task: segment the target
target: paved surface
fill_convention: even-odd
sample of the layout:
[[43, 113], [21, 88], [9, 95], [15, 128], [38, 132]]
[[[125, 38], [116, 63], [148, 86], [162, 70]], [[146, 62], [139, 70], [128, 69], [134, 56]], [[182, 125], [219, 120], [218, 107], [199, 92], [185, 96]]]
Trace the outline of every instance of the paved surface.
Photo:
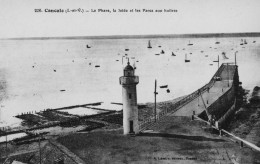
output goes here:
[[111, 131], [94, 131], [90, 133], [78, 134], [74, 134], [60, 138], [59, 137], [59, 142], [65, 146], [87, 163], [143, 163], [147, 164], [154, 163], [169, 163], [187, 164], [192, 163], [214, 163], [231, 164], [235, 162], [242, 163], [255, 163], [259, 154], [254, 154], [253, 150], [246, 148], [240, 148], [238, 143], [231, 142], [228, 138], [218, 136], [220, 135], [210, 133], [209, 127], [203, 122], [196, 120], [192, 121], [190, 117], [182, 116], [167, 116], [161, 120], [152, 128], [134, 137], [122, 135], [122, 130], [110, 132]]
[[[216, 81], [212, 87], [210, 88], [209, 92], [205, 91], [207, 92], [202, 93], [202, 96], [206, 106], [207, 107], [209, 106], [214, 102], [223, 94], [229, 89], [233, 81], [232, 77], [233, 77], [235, 70], [235, 66], [233, 65], [225, 65], [224, 69], [223, 70], [220, 75], [220, 76], [222, 80], [220, 81]], [[169, 115], [178, 116], [190, 116], [192, 115], [192, 111], [195, 111], [196, 114], [198, 114], [204, 111], [205, 109], [200, 95], [199, 97], [193, 100], [182, 107], [177, 111], [174, 113], [173, 113]], [[228, 81], [230, 85], [228, 86]]]
[[[196, 120], [192, 121], [190, 117], [184, 116], [167, 116], [162, 120], [158, 121], [155, 125], [148, 130], [143, 132], [148, 136], [153, 136], [169, 138], [176, 139], [181, 139], [185, 140], [189, 143], [194, 145], [199, 144], [193, 148], [189, 149], [184, 149], [173, 152], [167, 152], [172, 153], [169, 157], [174, 156], [173, 154], [181, 154], [182, 157], [189, 154], [196, 158], [196, 160], [188, 161], [185, 160], [185, 162], [204, 163], [249, 163], [253, 163], [259, 160], [257, 157], [259, 153], [255, 152], [248, 148], [240, 148], [238, 143], [230, 142], [230, 138], [224, 136], [220, 137], [217, 133], [212, 133], [208, 125], [203, 122]], [[176, 163], [181, 162], [179, 161], [175, 161]]]

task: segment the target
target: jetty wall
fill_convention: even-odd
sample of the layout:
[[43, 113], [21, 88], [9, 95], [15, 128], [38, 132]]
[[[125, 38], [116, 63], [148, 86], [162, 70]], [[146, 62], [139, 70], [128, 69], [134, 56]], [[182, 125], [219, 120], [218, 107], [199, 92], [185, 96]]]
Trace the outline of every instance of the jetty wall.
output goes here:
[[227, 80], [231, 81], [230, 86], [230, 88], [214, 102], [208, 107], [207, 108], [208, 112], [218, 120], [218, 122], [219, 126], [220, 126], [224, 125], [227, 119], [235, 112], [236, 108], [237, 101], [236, 100], [237, 94], [238, 96], [239, 82], [238, 69], [236, 65], [232, 65], [233, 68], [234, 66], [235, 71], [233, 75], [227, 79]]

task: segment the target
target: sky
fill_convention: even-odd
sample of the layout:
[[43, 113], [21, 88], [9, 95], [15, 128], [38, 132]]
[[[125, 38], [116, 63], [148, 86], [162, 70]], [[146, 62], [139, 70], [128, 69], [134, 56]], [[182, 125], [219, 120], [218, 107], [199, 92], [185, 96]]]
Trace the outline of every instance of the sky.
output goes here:
[[[0, 38], [27, 37], [42, 37], [65, 36], [89, 36], [112, 35], [136, 35], [159, 34], [179, 34], [202, 33], [219, 33], [242, 32], [260, 32], [260, 23], [259, 19], [260, 13], [260, 0], [0, 0]], [[44, 12], [47, 9], [79, 9], [79, 8], [90, 11], [96, 9], [115, 9], [117, 12], [106, 13], [102, 12], [66, 13], [56, 13]], [[153, 10], [168, 9], [177, 10], [177, 12], [164, 12], [160, 13], [154, 12], [130, 12], [131, 9], [149, 9]], [[129, 12], [118, 12], [119, 9], [127, 9]], [[35, 12], [35, 9], [41, 9], [43, 12]]]

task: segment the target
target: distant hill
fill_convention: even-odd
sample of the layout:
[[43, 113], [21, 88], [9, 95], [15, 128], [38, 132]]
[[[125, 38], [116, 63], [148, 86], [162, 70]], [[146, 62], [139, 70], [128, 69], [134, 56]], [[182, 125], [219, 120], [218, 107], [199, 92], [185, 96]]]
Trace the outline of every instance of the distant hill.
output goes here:
[[68, 39], [92, 39], [131, 39], [156, 38], [210, 38], [219, 37], [217, 38], [226, 37], [260, 37], [260, 33], [256, 32], [251, 32], [253, 33], [210, 33], [190, 34], [171, 34], [145, 35], [120, 35], [100, 36], [75, 36], [55, 37], [31, 37], [11, 38], [6, 38], [0, 40], [49, 40]]

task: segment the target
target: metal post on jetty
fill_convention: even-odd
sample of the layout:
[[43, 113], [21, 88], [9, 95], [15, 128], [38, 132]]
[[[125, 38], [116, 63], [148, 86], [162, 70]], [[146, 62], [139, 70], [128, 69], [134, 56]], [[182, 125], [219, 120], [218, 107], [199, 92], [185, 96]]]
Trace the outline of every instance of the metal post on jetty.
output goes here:
[[227, 63], [227, 68], [228, 74], [227, 78], [228, 82], [228, 88], [229, 86], [229, 63]]
[[218, 70], [219, 68], [219, 54], [218, 56]]
[[154, 112], [154, 120], [156, 123], [156, 117], [157, 113], [156, 108], [156, 96], [158, 93], [156, 89], [157, 89], [157, 81], [155, 78], [155, 86], [154, 95], [155, 101], [154, 105], [155, 103]]
[[237, 63], [236, 57], [236, 53], [239, 51], [236, 51], [235, 54], [235, 66], [237, 66], [236, 62]]
[[7, 151], [8, 147], [7, 142], [8, 144], [7, 136], [7, 132], [5, 132], [6, 136], [5, 134], [6, 138], [6, 150], [5, 148], [6, 152], [6, 158], [8, 158], [8, 149]]
[[218, 56], [218, 60], [213, 61], [213, 62], [217, 62], [218, 64], [218, 70], [219, 68], [219, 54]]
[[[5, 136], [5, 149], [4, 147], [6, 158], [8, 158], [8, 138], [7, 138], [8, 136], [7, 131], [7, 127], [2, 127], [4, 128], [0, 129], [2, 131], [3, 135], [4, 138]], [[0, 132], [0, 134], [1, 134], [1, 133]], [[0, 155], [0, 157], [1, 157], [1, 156]]]
[[42, 136], [41, 134], [40, 134], [38, 142], [39, 144], [39, 160], [40, 164], [41, 164], [41, 160], [42, 162], [41, 157], [41, 142], [40, 144]]

